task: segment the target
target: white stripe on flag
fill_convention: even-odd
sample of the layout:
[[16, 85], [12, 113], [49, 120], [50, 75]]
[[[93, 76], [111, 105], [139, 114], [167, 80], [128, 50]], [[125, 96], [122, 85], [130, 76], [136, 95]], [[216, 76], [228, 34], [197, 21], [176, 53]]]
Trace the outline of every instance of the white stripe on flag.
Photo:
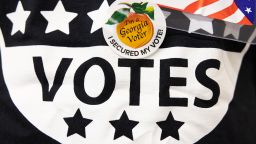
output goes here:
[[213, 14], [222, 10], [232, 5], [234, 1], [235, 0], [220, 0], [216, 2], [206, 6], [198, 9], [195, 13], [196, 14], [200, 14], [204, 16], [207, 16]]
[[239, 10], [241, 9], [237, 9], [237, 11], [232, 15], [224, 19], [226, 21], [234, 23], [238, 23], [245, 17], [244, 14]]

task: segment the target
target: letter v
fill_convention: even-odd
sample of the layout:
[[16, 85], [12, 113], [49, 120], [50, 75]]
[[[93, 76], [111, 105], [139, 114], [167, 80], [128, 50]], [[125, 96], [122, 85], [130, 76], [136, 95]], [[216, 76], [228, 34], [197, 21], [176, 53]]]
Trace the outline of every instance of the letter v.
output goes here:
[[57, 92], [63, 83], [64, 78], [67, 71], [73, 59], [69, 58], [63, 58], [60, 63], [55, 74], [55, 75], [52, 87], [49, 90], [49, 83], [46, 77], [44, 68], [43, 64], [42, 57], [33, 57], [34, 67], [37, 77], [40, 82], [42, 87], [43, 101], [47, 101], [52, 102]]

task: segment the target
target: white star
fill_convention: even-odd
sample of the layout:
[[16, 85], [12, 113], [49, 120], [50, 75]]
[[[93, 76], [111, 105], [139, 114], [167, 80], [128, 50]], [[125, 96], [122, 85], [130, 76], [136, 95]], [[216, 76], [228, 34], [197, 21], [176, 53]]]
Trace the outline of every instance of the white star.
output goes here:
[[193, 14], [184, 13], [184, 15], [190, 19], [190, 24], [188, 32], [191, 33], [196, 31], [200, 29], [204, 30], [209, 33], [212, 34], [213, 34], [213, 30], [212, 19], [211, 19], [207, 17], [202, 16]]
[[246, 7], [246, 10], [245, 11], [249, 14], [252, 12], [251, 8]]
[[234, 38], [239, 39], [240, 30], [242, 26], [242, 25], [232, 23], [228, 22], [226, 22], [226, 25], [224, 33], [224, 37], [227, 37], [229, 35], [233, 35]]
[[47, 19], [48, 23], [45, 33], [49, 33], [56, 30], [59, 30], [66, 34], [69, 34], [69, 24], [77, 15], [77, 13], [69, 12], [66, 11], [61, 1], [59, 1], [53, 11], [41, 11], [41, 14]]
[[7, 14], [7, 17], [12, 21], [13, 25], [11, 35], [12, 35], [19, 31], [24, 34], [25, 32], [26, 23], [28, 16], [29, 18], [30, 12], [31, 11], [24, 11], [24, 9], [21, 2], [19, 1], [15, 12], [14, 12]]
[[102, 28], [102, 27], [107, 20], [107, 13], [109, 6], [107, 0], [104, 0], [99, 9], [97, 10], [92, 11], [87, 13], [87, 14], [93, 21], [93, 23], [91, 29], [91, 33], [93, 33], [99, 29]]
[[171, 12], [167, 11], [162, 11], [166, 19], [171, 15]]

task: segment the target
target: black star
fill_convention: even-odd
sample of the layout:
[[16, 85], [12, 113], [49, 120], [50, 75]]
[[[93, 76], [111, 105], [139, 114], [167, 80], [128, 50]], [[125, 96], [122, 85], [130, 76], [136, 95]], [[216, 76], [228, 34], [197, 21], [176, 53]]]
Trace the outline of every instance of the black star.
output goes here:
[[116, 120], [110, 121], [111, 125], [115, 128], [115, 131], [114, 140], [122, 136], [125, 136], [130, 139], [133, 140], [133, 137], [132, 130], [139, 122], [131, 120], [129, 120], [129, 119], [126, 112], [124, 111], [122, 115], [119, 120]]
[[179, 135], [178, 131], [180, 127], [185, 123], [183, 122], [182, 122], [174, 120], [172, 113], [170, 112], [166, 120], [164, 121], [157, 122], [157, 125], [162, 129], [161, 140], [162, 140], [168, 137], [169, 136], [171, 136], [176, 139], [179, 140]]
[[86, 138], [85, 129], [86, 126], [92, 122], [92, 120], [84, 118], [83, 117], [81, 113], [80, 109], [78, 109], [73, 117], [64, 118], [64, 120], [68, 126], [69, 127], [68, 130], [67, 136], [70, 136], [74, 134], [78, 134], [83, 137]]

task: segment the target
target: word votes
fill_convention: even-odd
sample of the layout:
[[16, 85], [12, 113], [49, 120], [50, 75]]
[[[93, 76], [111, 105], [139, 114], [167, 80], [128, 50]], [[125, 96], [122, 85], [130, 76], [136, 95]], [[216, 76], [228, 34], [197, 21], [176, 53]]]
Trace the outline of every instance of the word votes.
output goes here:
[[[114, 70], [112, 66], [109, 62], [104, 59], [97, 57], [88, 60], [81, 64], [74, 74], [74, 91], [77, 98], [82, 102], [89, 105], [99, 105], [105, 102], [110, 99], [113, 92], [115, 88], [116, 82], [116, 78]], [[159, 106], [163, 107], [170, 106], [188, 107], [188, 98], [176, 98], [170, 97], [170, 92], [169, 90], [171, 86], [187, 86], [187, 79], [184, 77], [172, 77], [170, 71], [170, 67], [188, 67], [188, 59], [176, 58], [172, 58], [168, 59], [164, 59], [160, 60], [160, 66], [159, 93]], [[56, 94], [63, 83], [64, 78], [67, 71], [72, 62], [73, 58], [63, 58], [60, 63], [56, 71], [52, 87], [49, 89], [49, 83], [46, 77], [45, 71], [43, 63], [42, 57], [33, 57], [34, 66], [35, 72], [40, 83], [42, 87], [43, 101], [52, 102]], [[210, 108], [214, 106], [218, 101], [220, 93], [220, 88], [217, 82], [210, 78], [206, 75], [206, 71], [211, 68], [220, 69], [220, 61], [215, 59], [209, 59], [199, 63], [195, 70], [195, 74], [197, 81], [204, 86], [212, 91], [213, 94], [210, 100], [204, 100], [196, 97], [194, 101], [194, 106], [202, 108]], [[126, 67], [130, 68], [130, 102], [129, 102], [131, 106], [140, 106], [140, 90], [141, 68], [154, 68], [154, 60], [148, 59], [118, 59], [118, 67]], [[97, 65], [102, 69], [105, 79], [104, 87], [102, 91], [97, 97], [93, 97], [89, 96], [85, 90], [86, 85], [84, 85], [84, 82], [86, 74], [91, 67]]]

